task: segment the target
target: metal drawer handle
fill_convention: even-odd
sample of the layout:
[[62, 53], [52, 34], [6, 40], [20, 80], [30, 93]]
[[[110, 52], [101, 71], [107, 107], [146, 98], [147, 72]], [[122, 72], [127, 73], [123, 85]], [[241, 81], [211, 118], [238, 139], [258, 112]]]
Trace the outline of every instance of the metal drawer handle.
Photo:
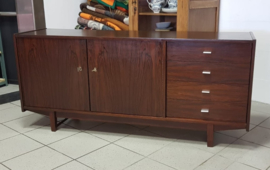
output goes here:
[[202, 71], [202, 74], [211, 74], [211, 71]]
[[202, 90], [202, 93], [206, 94], [210, 94], [210, 90]]
[[201, 113], [209, 113], [209, 109], [201, 109]]
[[80, 72], [82, 71], [82, 67], [80, 65], [78, 68], [77, 66], [77, 71]]
[[97, 72], [96, 66], [92, 71], [93, 72]]
[[203, 51], [203, 54], [212, 54], [212, 52], [210, 51]]

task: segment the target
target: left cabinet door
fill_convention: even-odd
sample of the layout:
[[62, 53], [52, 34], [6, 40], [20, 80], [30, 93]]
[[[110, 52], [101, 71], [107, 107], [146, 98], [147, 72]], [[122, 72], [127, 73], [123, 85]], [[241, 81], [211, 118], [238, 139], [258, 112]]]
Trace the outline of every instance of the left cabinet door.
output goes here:
[[21, 80], [20, 80], [23, 97], [24, 106], [48, 108], [57, 109], [72, 110], [89, 111], [90, 109], [88, 81], [88, 72], [86, 42], [86, 40], [51, 39], [31, 38], [19, 38], [16, 40], [17, 44], [17, 54]]

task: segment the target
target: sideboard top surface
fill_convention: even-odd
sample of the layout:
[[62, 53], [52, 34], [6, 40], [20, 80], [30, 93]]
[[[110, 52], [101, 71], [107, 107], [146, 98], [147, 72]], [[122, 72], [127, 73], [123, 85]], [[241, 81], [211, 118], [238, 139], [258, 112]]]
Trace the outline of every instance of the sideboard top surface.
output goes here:
[[178, 40], [182, 39], [203, 40], [226, 40], [251, 41], [255, 39], [252, 33], [248, 32], [166, 32], [144, 31], [99, 31], [91, 30], [93, 31], [85, 30], [60, 29], [43, 29], [41, 30], [31, 31], [23, 33], [15, 34], [16, 37], [32, 37], [41, 38], [48, 37], [63, 38], [61, 37], [68, 38], [105, 38], [118, 38], [153, 39], [158, 39], [173, 40], [178, 39]]

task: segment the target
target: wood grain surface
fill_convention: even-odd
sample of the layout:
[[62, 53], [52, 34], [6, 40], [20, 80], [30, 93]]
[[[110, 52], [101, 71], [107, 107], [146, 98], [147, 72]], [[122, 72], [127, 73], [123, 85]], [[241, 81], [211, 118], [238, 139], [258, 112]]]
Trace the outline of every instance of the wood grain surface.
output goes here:
[[[165, 57], [163, 51], [162, 42], [152, 40], [144, 41], [124, 40], [120, 41], [107, 39], [109, 40], [96, 40], [94, 41], [88, 40], [89, 73], [90, 79], [91, 111], [107, 112], [137, 115], [143, 115], [163, 117], [165, 116], [165, 89], [163, 88], [165, 83], [162, 77], [163, 73], [162, 72], [164, 63], [163, 57]], [[96, 72], [91, 71], [96, 68]]]
[[[17, 38], [18, 58], [21, 80], [21, 84], [24, 96], [23, 95], [24, 105], [27, 106], [31, 106], [49, 108], [89, 111], [90, 109], [89, 101], [88, 78], [88, 74], [86, 42], [85, 40], [67, 40], [47, 39]], [[80, 65], [82, 67], [82, 71], [78, 73], [77, 69]]]

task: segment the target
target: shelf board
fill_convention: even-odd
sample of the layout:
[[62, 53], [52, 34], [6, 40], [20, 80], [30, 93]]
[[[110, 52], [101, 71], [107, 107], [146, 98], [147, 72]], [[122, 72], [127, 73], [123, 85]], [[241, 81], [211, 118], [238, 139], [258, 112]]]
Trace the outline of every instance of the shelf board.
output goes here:
[[160, 13], [146, 12], [139, 12], [139, 15], [143, 15], [156, 16], [177, 16], [177, 13]]
[[17, 16], [17, 13], [15, 12], [0, 12], [0, 16]]

